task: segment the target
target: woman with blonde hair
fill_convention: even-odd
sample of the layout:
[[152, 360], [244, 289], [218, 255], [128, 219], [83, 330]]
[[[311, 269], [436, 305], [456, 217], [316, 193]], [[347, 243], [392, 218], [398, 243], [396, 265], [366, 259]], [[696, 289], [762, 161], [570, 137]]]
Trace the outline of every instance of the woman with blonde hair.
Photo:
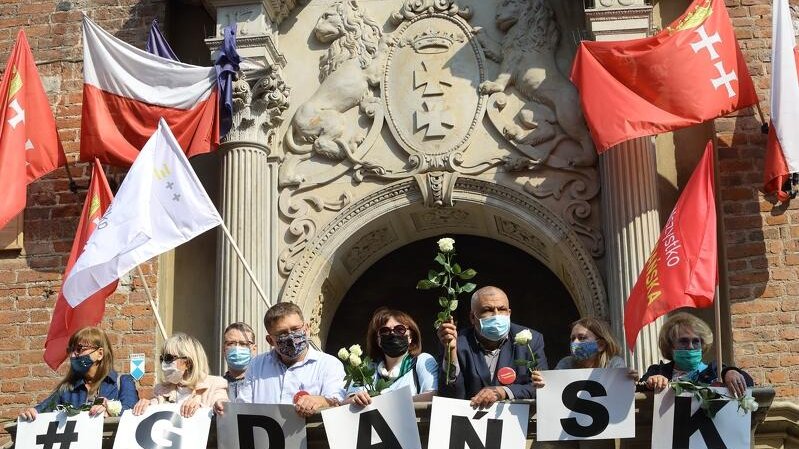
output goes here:
[[[89, 413], [92, 417], [101, 413], [107, 416], [116, 416], [133, 407], [139, 399], [134, 380], [129, 374], [121, 375], [114, 371], [114, 354], [108, 337], [104, 331], [97, 327], [85, 327], [74, 333], [68, 341], [67, 348], [70, 364], [69, 370], [50, 396], [36, 406], [27, 409], [20, 413], [20, 418], [27, 420], [34, 420], [38, 413], [53, 411], [59, 406], [71, 406], [75, 408], [90, 406]], [[120, 404], [112, 403], [117, 400]]]
[[[594, 317], [584, 317], [570, 324], [570, 355], [562, 358], [554, 369], [603, 368], [626, 368], [626, 361], [621, 357], [622, 348], [613, 335], [607, 323]], [[539, 371], [533, 371], [532, 380], [535, 387], [540, 388], [545, 385], [542, 375]], [[636, 371], [632, 370], [628, 372], [632, 378], [637, 380], [638, 376]]]
[[221, 412], [223, 408], [223, 403], [228, 401], [227, 388], [227, 381], [221, 377], [209, 375], [209, 367], [206, 355], [201, 343], [195, 338], [183, 333], [176, 333], [164, 342], [160, 356], [162, 381], [154, 387], [154, 399], [141, 399], [133, 408], [133, 414], [138, 415], [143, 413], [149, 405], [168, 403], [180, 404], [180, 414], [185, 417], [191, 417], [200, 407], [214, 407], [215, 411]]
[[659, 333], [658, 344], [662, 356], [670, 361], [651, 365], [643, 376], [642, 381], [647, 388], [659, 391], [666, 387], [670, 381], [685, 380], [700, 384], [724, 384], [735, 396], [744, 396], [747, 387], [755, 385], [749, 374], [733, 366], [722, 366], [721, 379], [718, 378], [718, 366], [715, 360], [706, 365], [702, 360], [704, 355], [710, 351], [714, 341], [711, 329], [703, 320], [684, 311], [672, 315], [665, 322]]

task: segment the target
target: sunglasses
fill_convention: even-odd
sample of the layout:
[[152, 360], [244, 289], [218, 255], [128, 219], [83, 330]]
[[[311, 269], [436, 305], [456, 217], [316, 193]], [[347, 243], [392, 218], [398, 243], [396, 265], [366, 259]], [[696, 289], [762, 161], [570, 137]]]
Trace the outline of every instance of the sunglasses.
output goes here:
[[170, 354], [161, 354], [159, 358], [160, 362], [170, 364], [176, 360], [181, 359], [187, 359], [187, 357], [181, 356], [177, 356]]
[[98, 346], [88, 345], [82, 345], [78, 344], [80, 345], [71, 346], [67, 348], [67, 353], [70, 354], [76, 354], [74, 353], [80, 354], [87, 350], [92, 349], [90, 350], [95, 351], [100, 348]]
[[392, 328], [387, 326], [382, 327], [378, 330], [378, 334], [382, 336], [386, 336], [392, 334], [399, 336], [403, 336], [407, 333], [408, 329], [405, 325], [399, 324]]

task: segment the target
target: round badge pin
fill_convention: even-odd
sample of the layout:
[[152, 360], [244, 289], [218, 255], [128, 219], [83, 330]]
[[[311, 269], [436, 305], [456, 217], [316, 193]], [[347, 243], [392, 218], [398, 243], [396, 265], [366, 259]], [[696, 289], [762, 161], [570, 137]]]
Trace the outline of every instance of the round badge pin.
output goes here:
[[497, 374], [497, 378], [499, 382], [503, 385], [509, 385], [513, 383], [516, 379], [516, 371], [509, 367], [503, 367], [498, 370]]
[[309, 394], [308, 392], [304, 390], [300, 390], [294, 395], [293, 399], [293, 403], [296, 404], [300, 398]]

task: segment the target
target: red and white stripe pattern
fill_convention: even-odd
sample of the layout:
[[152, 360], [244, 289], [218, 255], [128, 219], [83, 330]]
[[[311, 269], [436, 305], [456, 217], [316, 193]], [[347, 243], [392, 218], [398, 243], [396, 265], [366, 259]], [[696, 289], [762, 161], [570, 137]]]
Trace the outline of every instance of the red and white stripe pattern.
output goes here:
[[84, 15], [83, 22], [84, 60], [84, 84], [81, 135], [81, 160], [89, 161], [97, 157], [103, 162], [116, 165], [129, 166], [157, 127], [161, 116], [169, 124], [181, 146], [189, 157], [216, 149], [219, 142], [218, 93], [215, 69], [211, 67], [199, 67], [160, 57], [134, 47], [114, 37]]
[[793, 25], [788, 0], [774, 0], [773, 5], [772, 62], [771, 87], [771, 118], [766, 155], [764, 179], [766, 193], [776, 193], [781, 201], [788, 200], [787, 194], [781, 191], [781, 187], [789, 174], [799, 172], [799, 99], [799, 75], [797, 71], [797, 51]]

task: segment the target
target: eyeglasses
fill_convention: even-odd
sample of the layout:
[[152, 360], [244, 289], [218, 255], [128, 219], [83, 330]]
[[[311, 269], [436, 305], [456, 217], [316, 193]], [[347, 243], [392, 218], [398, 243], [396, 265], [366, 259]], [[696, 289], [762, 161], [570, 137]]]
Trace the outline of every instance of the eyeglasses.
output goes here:
[[177, 356], [170, 354], [161, 354], [159, 358], [160, 362], [165, 363], [163, 362], [170, 364], [176, 360], [179, 359], [187, 359], [187, 357], [183, 356]]
[[93, 353], [94, 350], [95, 351], [100, 348], [98, 346], [88, 345], [82, 345], [78, 344], [80, 345], [71, 346], [67, 348], [67, 353], [70, 354], [76, 354], [74, 353], [80, 354], [87, 350], [91, 349]]
[[247, 341], [224, 341], [224, 347], [228, 348], [233, 347], [248, 347], [253, 344], [253, 342]]
[[392, 328], [387, 326], [381, 327], [378, 331], [379, 335], [386, 336], [393, 333], [395, 335], [399, 336], [403, 336], [407, 333], [408, 329], [405, 325], [399, 324]]
[[679, 349], [683, 349], [700, 348], [702, 344], [702, 339], [697, 337], [698, 338], [691, 338], [683, 337], [676, 340], [676, 347]]

